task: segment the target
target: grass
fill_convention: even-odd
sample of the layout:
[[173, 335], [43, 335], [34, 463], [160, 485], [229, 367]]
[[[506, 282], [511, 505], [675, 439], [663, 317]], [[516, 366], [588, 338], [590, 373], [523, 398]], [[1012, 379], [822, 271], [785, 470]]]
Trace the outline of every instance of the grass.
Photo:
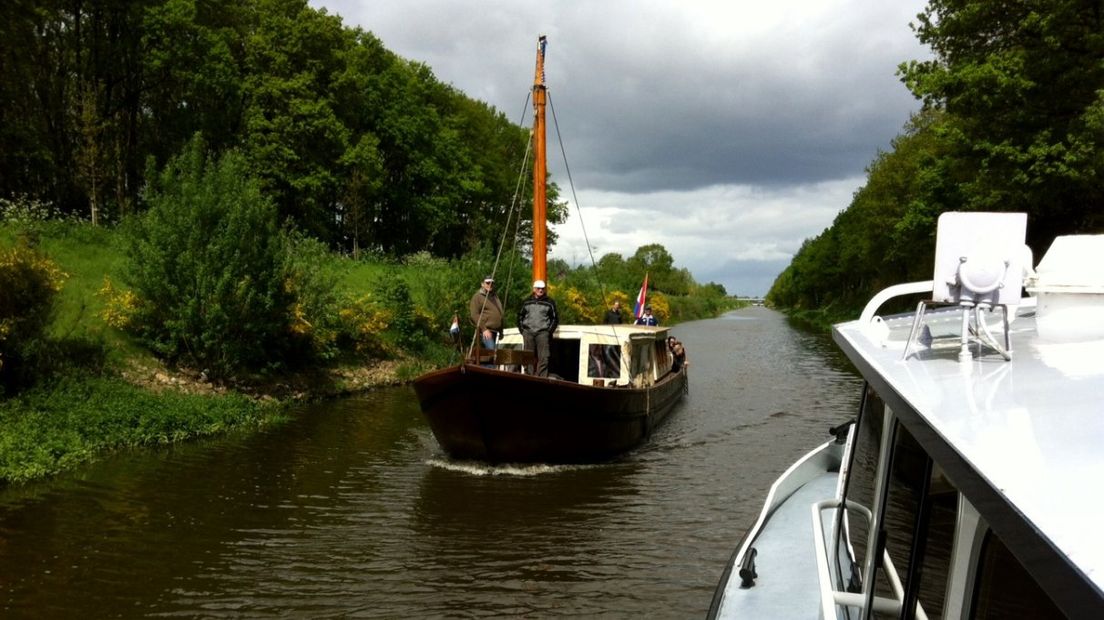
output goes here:
[[[68, 275], [56, 301], [47, 341], [41, 349], [35, 384], [14, 395], [0, 393], [0, 484], [48, 476], [95, 459], [97, 455], [126, 447], [159, 445], [280, 420], [282, 407], [232, 392], [216, 393], [210, 387], [180, 391], [160, 387], [165, 383], [153, 380], [157, 373], [172, 371], [132, 336], [107, 324], [102, 316], [107, 301], [98, 294], [108, 278], [118, 289], [126, 289], [125, 227], [94, 227], [77, 222], [39, 221], [23, 224], [0, 221], [0, 248], [11, 246], [24, 236]], [[481, 277], [490, 270], [486, 259], [440, 260], [423, 253], [402, 262], [326, 255], [314, 267], [329, 273], [339, 300], [366, 296], [393, 309], [411, 309], [404, 326], [397, 322], [378, 334], [387, 345], [377, 355], [398, 357], [397, 363], [372, 367], [364, 352], [344, 350], [325, 367], [317, 364], [278, 381], [296, 385], [293, 392], [315, 397], [396, 380], [409, 381], [425, 371], [457, 362], [446, 332], [453, 312], [465, 318], [467, 302]], [[714, 301], [686, 300], [679, 314], [683, 321], [717, 314], [729, 300]], [[510, 298], [513, 305], [527, 290], [527, 274], [516, 281]], [[347, 383], [343, 376], [357, 377]]]
[[48, 334], [49, 342], [42, 353], [44, 370], [36, 384], [13, 396], [0, 394], [0, 484], [24, 481], [56, 474], [119, 448], [160, 445], [223, 432], [231, 428], [256, 426], [281, 420], [283, 407], [276, 403], [265, 403], [241, 394], [193, 394], [132, 384], [123, 378], [124, 371], [140, 368], [151, 374], [165, 367], [131, 336], [108, 325], [102, 317], [106, 301], [98, 295], [106, 277], [121, 285], [126, 263], [122, 230], [62, 222], [37, 222], [26, 228], [0, 222], [0, 247], [10, 247], [24, 236], [68, 275], [58, 294]]
[[241, 395], [192, 395], [167, 391], [156, 393], [130, 384], [118, 378], [66, 375], [53, 384], [35, 386], [13, 398], [0, 401], [0, 481], [19, 482], [55, 474], [119, 448], [165, 444], [220, 433], [230, 428], [258, 426], [282, 419], [282, 408], [274, 404], [264, 404]]

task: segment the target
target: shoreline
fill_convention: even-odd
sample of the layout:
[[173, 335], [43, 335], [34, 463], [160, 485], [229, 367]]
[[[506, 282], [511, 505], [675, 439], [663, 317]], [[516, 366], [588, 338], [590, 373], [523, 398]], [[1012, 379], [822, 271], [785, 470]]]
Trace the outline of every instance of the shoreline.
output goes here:
[[375, 360], [370, 364], [341, 364], [311, 372], [288, 373], [262, 382], [233, 382], [219, 383], [208, 380], [200, 373], [187, 369], [170, 369], [163, 366], [148, 366], [134, 362], [118, 373], [120, 378], [134, 386], [158, 394], [166, 390], [191, 395], [215, 396], [237, 394], [262, 402], [289, 403], [320, 400], [350, 396], [380, 388], [400, 386], [410, 382], [400, 378], [402, 369], [405, 364], [402, 360]]
[[311, 372], [291, 373], [262, 382], [213, 383], [194, 371], [169, 369], [159, 364], [130, 359], [125, 367], [98, 373], [64, 372], [18, 395], [0, 399], [0, 490], [31, 484], [69, 473], [123, 450], [154, 450], [203, 438], [217, 437], [232, 431], [251, 432], [289, 420], [288, 410], [300, 404], [352, 397], [379, 389], [404, 385], [403, 372], [411, 360], [376, 360], [369, 364], [341, 364]]

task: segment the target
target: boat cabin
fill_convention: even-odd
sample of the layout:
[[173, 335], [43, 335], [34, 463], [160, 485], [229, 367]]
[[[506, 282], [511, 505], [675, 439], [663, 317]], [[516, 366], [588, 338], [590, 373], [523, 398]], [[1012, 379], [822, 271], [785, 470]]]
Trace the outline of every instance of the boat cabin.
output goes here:
[[[833, 338], [864, 378], [861, 404], [853, 422], [833, 428], [836, 437], [800, 459], [773, 484], [758, 521], [745, 536], [722, 576], [709, 616], [716, 618], [770, 617], [775, 618], [1104, 618], [1104, 494], [1097, 489], [1104, 476], [1104, 406], [1104, 270], [1104, 235], [1058, 238], [1034, 273], [1013, 264], [1021, 248], [974, 250], [1005, 224], [1021, 245], [1026, 218], [1020, 214], [970, 214], [941, 216], [935, 280], [891, 287], [871, 300], [858, 320], [835, 326]], [[879, 317], [876, 310], [895, 295], [933, 293], [911, 313]], [[949, 253], [941, 274], [940, 250], [947, 238], [964, 246]], [[1021, 297], [1023, 288], [1038, 295]]]
[[[669, 327], [626, 325], [560, 325], [552, 339], [549, 373], [563, 380], [598, 387], [628, 387], [641, 388], [653, 385], [671, 371], [673, 360], [667, 344]], [[522, 352], [524, 339], [515, 327], [504, 331], [494, 358], [498, 369], [525, 373], [527, 358]]]

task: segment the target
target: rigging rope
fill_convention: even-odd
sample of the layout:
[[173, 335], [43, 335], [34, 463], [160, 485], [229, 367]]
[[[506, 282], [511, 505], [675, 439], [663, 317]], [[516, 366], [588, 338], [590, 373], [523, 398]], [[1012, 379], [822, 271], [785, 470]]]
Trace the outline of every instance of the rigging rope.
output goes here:
[[574, 183], [560, 131], [558, 126], [558, 122], [550, 91], [547, 95], [548, 101], [548, 105], [552, 112], [553, 123], [555, 127], [556, 136], [559, 143], [572, 196], [578, 215], [584, 238], [593, 267], [595, 276], [602, 293], [602, 302], [605, 306], [606, 292], [606, 288], [602, 279], [601, 274], [594, 257], [593, 250], [589, 241], [584, 222], [582, 217], [580, 204], [576, 194]]
[[[515, 221], [514, 242], [512, 246], [512, 252], [516, 254], [518, 237], [520, 226], [520, 206], [519, 197], [528, 167], [528, 162], [532, 151], [533, 137], [531, 131], [529, 137], [523, 157], [510, 208], [506, 211], [507, 219], [498, 246], [491, 272], [492, 278], [496, 277], [510, 225], [511, 220]], [[502, 305], [505, 310], [508, 299], [509, 289], [512, 282], [514, 261], [509, 261], [510, 265], [505, 288], [506, 294], [502, 301]], [[480, 337], [477, 324], [468, 351], [474, 350], [476, 339]], [[529, 96], [527, 96], [519, 126], [524, 123], [529, 101]], [[487, 303], [487, 297], [485, 296], [480, 311], [480, 316], [482, 316]]]

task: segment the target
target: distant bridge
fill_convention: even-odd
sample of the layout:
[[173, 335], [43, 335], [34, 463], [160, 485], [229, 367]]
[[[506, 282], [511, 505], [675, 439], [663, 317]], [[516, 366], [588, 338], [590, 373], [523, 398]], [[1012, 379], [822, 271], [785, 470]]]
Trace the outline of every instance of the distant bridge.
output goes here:
[[763, 306], [765, 302], [765, 298], [761, 297], [757, 297], [737, 296], [736, 298], [737, 300], [747, 302], [752, 305], [757, 306]]

